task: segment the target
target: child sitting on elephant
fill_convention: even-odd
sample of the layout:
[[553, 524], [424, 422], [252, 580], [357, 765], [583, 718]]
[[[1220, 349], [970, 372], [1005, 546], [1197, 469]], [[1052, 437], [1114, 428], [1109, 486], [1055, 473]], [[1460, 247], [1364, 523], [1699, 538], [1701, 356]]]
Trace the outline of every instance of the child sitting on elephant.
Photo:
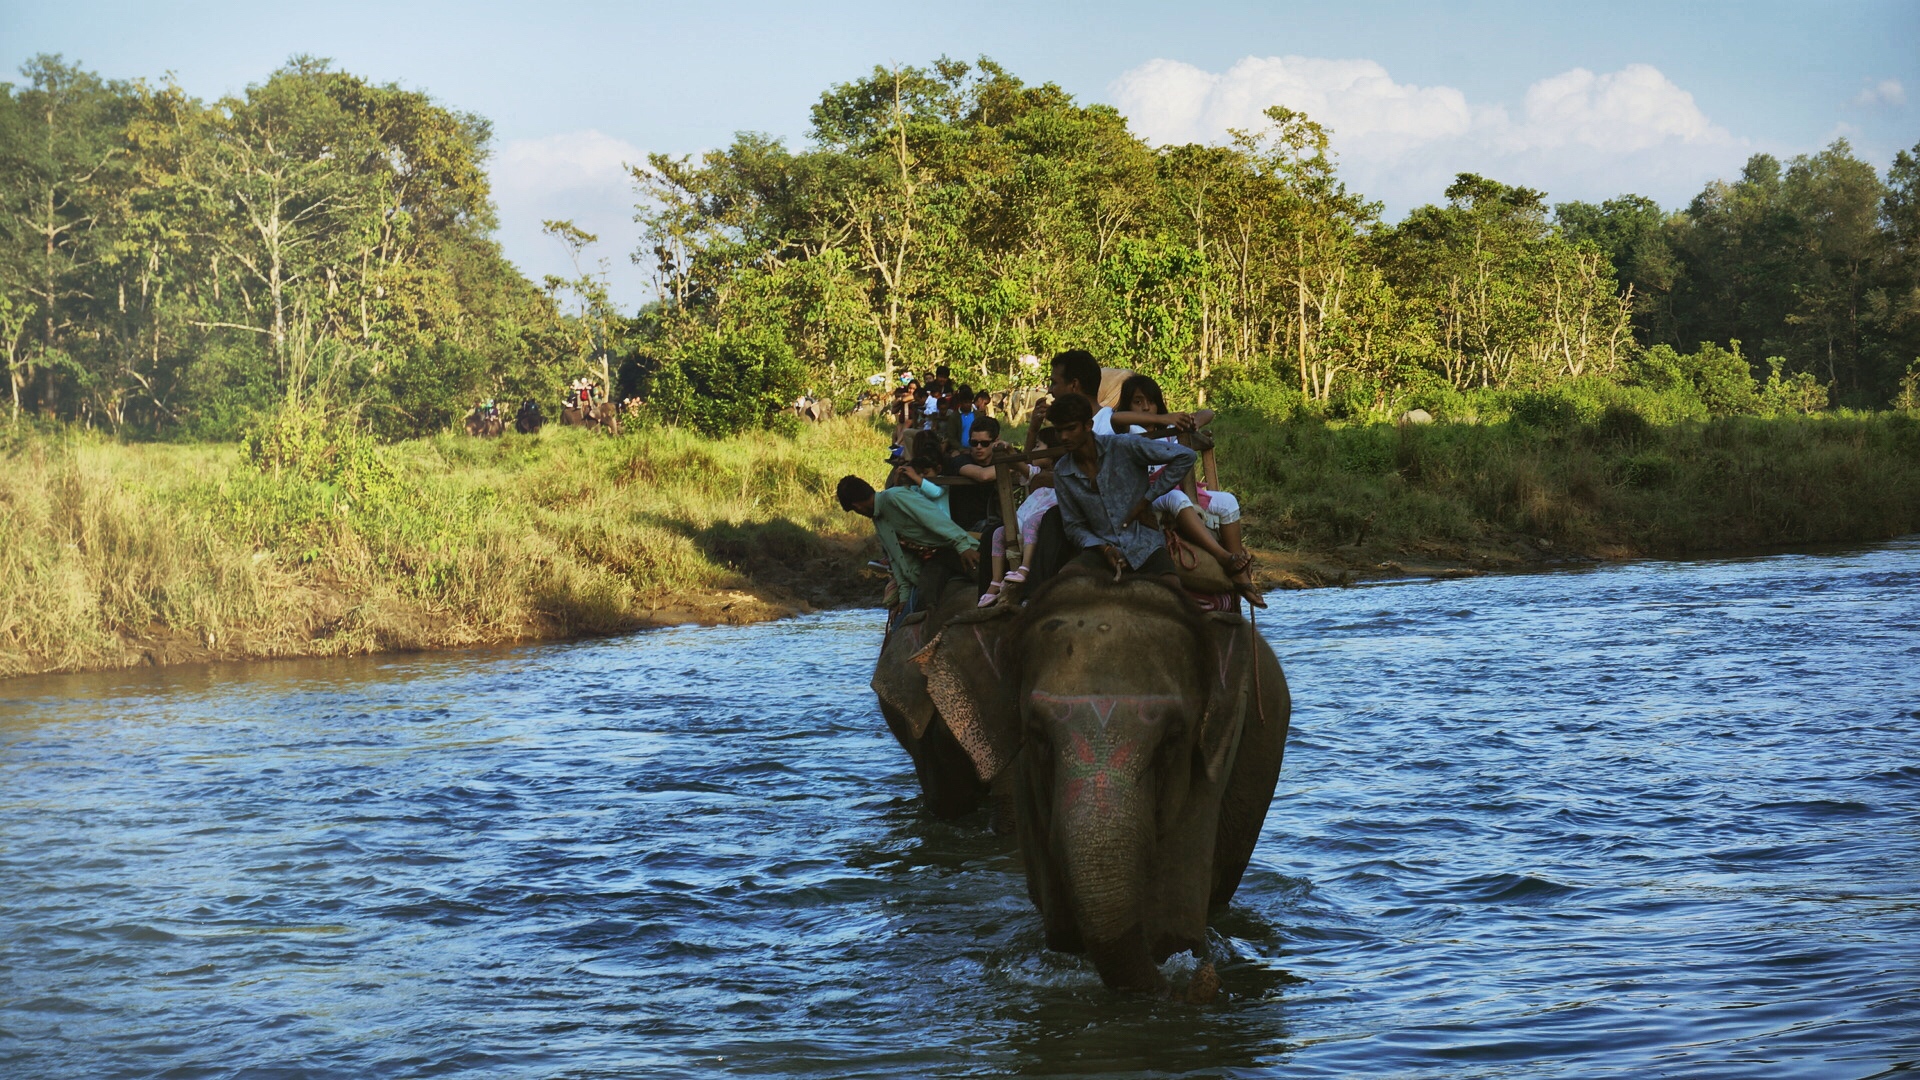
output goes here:
[[[1058, 505], [1053, 485], [1052, 458], [1035, 458], [1028, 466], [1028, 495], [1016, 509], [1016, 526], [1019, 543], [1017, 551], [1008, 551], [1006, 527], [996, 528], [991, 541], [993, 579], [980, 601], [982, 608], [999, 602], [1011, 595], [1013, 588], [1024, 583], [1031, 571], [1041, 522], [1046, 512]], [[1045, 428], [1033, 439], [1035, 449], [1048, 449], [1058, 442], [1058, 432]], [[1010, 555], [1016, 553], [1021, 557], [1017, 569], [1007, 570]]]

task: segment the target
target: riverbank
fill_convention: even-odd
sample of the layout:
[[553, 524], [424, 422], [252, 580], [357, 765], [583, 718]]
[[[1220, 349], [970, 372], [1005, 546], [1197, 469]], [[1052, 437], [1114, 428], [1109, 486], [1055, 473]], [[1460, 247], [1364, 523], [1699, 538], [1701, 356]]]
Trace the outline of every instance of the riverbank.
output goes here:
[[[875, 550], [868, 525], [833, 506], [832, 484], [847, 471], [879, 479], [886, 439], [867, 424], [846, 418], [785, 435], [763, 432], [716, 440], [657, 429], [614, 439], [566, 428], [487, 441], [451, 435], [384, 446], [310, 428], [272, 432], [248, 445], [119, 444], [73, 431], [9, 436], [0, 455], [0, 675], [244, 658], [341, 655], [598, 635], [685, 621], [745, 623], [878, 599], [881, 581], [864, 566]], [[1395, 426], [1220, 420], [1222, 484], [1242, 495], [1262, 584], [1296, 589], [1387, 576], [1455, 576], [1586, 559], [1678, 557], [1881, 540], [1920, 530], [1920, 422], [1904, 413], [1650, 426], [1629, 415], [1550, 430], [1524, 424]]]
[[1699, 423], [1652, 425], [1622, 411], [1592, 423], [1545, 427], [1519, 423], [1337, 426], [1314, 423], [1269, 424], [1225, 419], [1219, 423], [1221, 484], [1243, 496], [1251, 545], [1264, 552], [1262, 580], [1273, 586], [1306, 587], [1386, 575], [1443, 575], [1521, 569], [1568, 561], [1692, 557], [1788, 550], [1826, 544], [1879, 542], [1920, 530], [1920, 416], [1898, 412], [1780, 417], [1727, 417]]
[[860, 580], [872, 530], [832, 506], [833, 483], [845, 472], [880, 473], [886, 439], [860, 423], [843, 419], [786, 436], [760, 432], [716, 441], [669, 429], [616, 439], [552, 425], [537, 435], [484, 440], [451, 435], [384, 446], [321, 430], [273, 432], [251, 444], [119, 444], [70, 432], [15, 438], [0, 467], [0, 675], [245, 658], [342, 655], [610, 634], [664, 623], [759, 621], [878, 595], [878, 586]]

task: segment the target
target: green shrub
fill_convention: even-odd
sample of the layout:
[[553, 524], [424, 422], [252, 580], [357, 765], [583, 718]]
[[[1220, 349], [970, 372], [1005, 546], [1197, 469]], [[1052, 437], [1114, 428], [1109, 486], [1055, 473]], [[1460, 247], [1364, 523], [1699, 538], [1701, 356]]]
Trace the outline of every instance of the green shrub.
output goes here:
[[1774, 357], [1767, 360], [1770, 370], [1768, 381], [1759, 391], [1758, 399], [1759, 409], [1763, 414], [1772, 416], [1805, 415], [1826, 409], [1828, 405], [1828, 389], [1807, 372], [1800, 372], [1786, 379], [1782, 378], [1783, 358]]
[[382, 378], [373, 382], [369, 401], [363, 412], [375, 434], [389, 440], [420, 436], [450, 429], [465, 415], [465, 411], [486, 394], [487, 357], [445, 339], [407, 351], [389, 364]]
[[771, 336], [729, 338], [707, 336], [686, 347], [677, 359], [662, 362], [646, 381], [646, 397], [651, 415], [667, 423], [683, 425], [714, 437], [765, 427], [799, 395], [805, 378], [804, 369], [786, 342]]
[[1595, 425], [1596, 432], [1602, 439], [1618, 444], [1634, 444], [1647, 437], [1653, 427], [1642, 414], [1630, 405], [1616, 403], [1608, 405]]
[[1578, 424], [1582, 418], [1580, 403], [1570, 395], [1555, 390], [1542, 392], [1526, 391], [1511, 394], [1508, 403], [1509, 416], [1512, 421], [1548, 431], [1564, 431]]
[[1740, 352], [1740, 342], [1732, 341], [1727, 349], [1710, 342], [1702, 343], [1695, 354], [1683, 354], [1667, 345], [1655, 345], [1632, 366], [1632, 378], [1635, 383], [1663, 393], [1691, 392], [1712, 416], [1752, 414], [1759, 410], [1759, 396], [1750, 365]]
[[1274, 423], [1285, 423], [1308, 411], [1308, 402], [1298, 388], [1285, 385], [1275, 381], [1235, 379], [1221, 383], [1214, 393], [1214, 404], [1219, 410], [1248, 413]]
[[1471, 422], [1482, 417], [1471, 396], [1449, 385], [1440, 385], [1423, 388], [1400, 398], [1400, 412], [1423, 409], [1438, 420], [1454, 422]]
[[1399, 469], [1397, 459], [1398, 439], [1394, 427], [1380, 424], [1345, 427], [1338, 443], [1341, 468], [1349, 472], [1370, 475], [1382, 475]]
[[1920, 358], [1916, 358], [1910, 365], [1899, 383], [1899, 387], [1892, 403], [1895, 408], [1907, 410], [1920, 410]]
[[1651, 450], [1636, 454], [1622, 461], [1620, 467], [1620, 481], [1631, 487], [1644, 489], [1664, 486], [1672, 480], [1676, 471], [1674, 461], [1662, 452]]
[[392, 501], [401, 491], [399, 480], [375, 439], [354, 427], [350, 418], [287, 406], [269, 415], [248, 430], [241, 446], [244, 458], [258, 473], [319, 483], [354, 501]]

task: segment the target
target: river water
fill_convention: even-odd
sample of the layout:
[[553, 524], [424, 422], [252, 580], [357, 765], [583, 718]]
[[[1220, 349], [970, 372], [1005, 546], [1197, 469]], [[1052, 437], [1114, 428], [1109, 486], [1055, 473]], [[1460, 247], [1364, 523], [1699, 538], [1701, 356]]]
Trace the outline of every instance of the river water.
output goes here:
[[1864, 551], [1279, 593], [1261, 623], [1295, 687], [1294, 737], [1261, 846], [1212, 947], [1227, 994], [1208, 1008], [1114, 996], [1078, 959], [1045, 952], [1014, 854], [979, 821], [929, 821], [865, 686], [881, 616], [853, 610], [746, 628], [679, 628], [602, 641], [460, 654], [23, 679], [0, 683], [0, 1074], [10, 1077], [523, 1076], [930, 1076], [1859, 1077], [1904, 1072], [1920, 1055], [1920, 541]]

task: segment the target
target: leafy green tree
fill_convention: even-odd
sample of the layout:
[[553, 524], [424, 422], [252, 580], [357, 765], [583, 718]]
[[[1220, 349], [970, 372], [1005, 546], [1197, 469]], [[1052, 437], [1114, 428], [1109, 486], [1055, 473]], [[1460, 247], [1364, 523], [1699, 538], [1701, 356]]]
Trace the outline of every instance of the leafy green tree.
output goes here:
[[1615, 270], [1620, 286], [1629, 291], [1633, 306], [1634, 329], [1643, 341], [1669, 341], [1676, 331], [1671, 297], [1682, 269], [1671, 237], [1676, 225], [1675, 216], [1662, 209], [1654, 200], [1629, 193], [1597, 204], [1581, 202], [1560, 203], [1555, 206], [1555, 219], [1564, 237], [1576, 244], [1587, 243], [1601, 251]]
[[1683, 266], [1674, 300], [1674, 336], [1688, 341], [1757, 340], [1764, 354], [1783, 356], [1789, 371], [1812, 373], [1856, 405], [1885, 400], [1898, 367], [1886, 361], [1884, 344], [1892, 311], [1885, 273], [1888, 257], [1887, 191], [1870, 165], [1855, 158], [1844, 138], [1818, 154], [1795, 157], [1784, 166], [1770, 155], [1754, 155], [1737, 181], [1712, 183], [1691, 204], [1675, 244]]
[[1563, 379], [1617, 372], [1630, 350], [1629, 315], [1625, 300], [1616, 292], [1611, 263], [1594, 244], [1574, 244], [1546, 223], [1545, 193], [1463, 173], [1447, 190], [1448, 207], [1421, 207], [1383, 240], [1388, 278], [1427, 312], [1438, 343], [1439, 374], [1453, 387], [1532, 387]]
[[799, 394], [805, 375], [786, 343], [770, 335], [728, 339], [713, 335], [690, 344], [677, 359], [659, 366], [646, 381], [646, 399], [657, 420], [685, 425], [709, 435], [723, 435], [766, 425]]
[[16, 313], [31, 307], [31, 337], [8, 357], [14, 400], [28, 394], [40, 410], [60, 406], [63, 397], [55, 376], [65, 376], [68, 387], [89, 385], [97, 377], [78, 353], [90, 337], [100, 301], [94, 274], [111, 250], [116, 188], [123, 182], [126, 161], [124, 88], [67, 64], [59, 56], [39, 56], [24, 65], [25, 87], [6, 86], [0, 96], [0, 232], [5, 238], [5, 255], [0, 260], [0, 284]]

